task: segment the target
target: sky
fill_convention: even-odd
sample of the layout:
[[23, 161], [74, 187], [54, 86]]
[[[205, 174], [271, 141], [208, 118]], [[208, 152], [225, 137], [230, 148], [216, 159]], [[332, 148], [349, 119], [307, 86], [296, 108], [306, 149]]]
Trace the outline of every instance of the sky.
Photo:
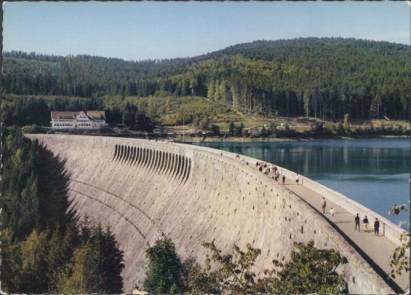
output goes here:
[[3, 41], [4, 51], [17, 50], [57, 55], [82, 54], [123, 58], [129, 60], [157, 59], [194, 56], [225, 48], [231, 45], [259, 40], [272, 40], [305, 37], [347, 37], [410, 44], [410, 12], [411, 6], [404, 1], [376, 2], [280, 2], [113, 2], [109, 3], [95, 2], [12, 2], [4, 3], [3, 32]]

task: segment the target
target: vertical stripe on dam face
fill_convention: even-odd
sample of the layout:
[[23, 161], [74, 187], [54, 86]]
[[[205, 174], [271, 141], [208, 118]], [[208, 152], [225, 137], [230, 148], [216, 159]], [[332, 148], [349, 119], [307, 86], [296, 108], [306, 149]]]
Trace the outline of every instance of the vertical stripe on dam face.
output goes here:
[[144, 152], [143, 153], [144, 157], [142, 165], [142, 168], [145, 168], [148, 162], [149, 154], [149, 150], [146, 148], [144, 148]]
[[141, 154], [139, 164], [140, 167], [143, 167], [145, 159], [145, 148], [142, 147], [141, 150]]
[[182, 182], [185, 176], [186, 171], [187, 167], [187, 163], [186, 158], [185, 156], [182, 156], [182, 167], [180, 175], [179, 180], [180, 181]]
[[183, 178], [183, 182], [185, 183], [187, 177], [189, 172], [189, 164], [190, 160], [189, 158], [185, 156], [186, 165], [185, 172]]
[[138, 150], [138, 154], [137, 167], [141, 165], [143, 161], [144, 153], [143, 154], [144, 150], [142, 147], [139, 147]]
[[141, 159], [141, 147], [137, 147], [137, 151], [136, 160], [134, 164], [134, 165], [138, 165]]
[[160, 151], [156, 150], [155, 151], [156, 155], [156, 159], [154, 167], [154, 172], [157, 172], [158, 169], [160, 164], [161, 158], [160, 160], [161, 155]]
[[152, 150], [149, 148], [147, 148], [147, 160], [145, 168], [149, 169], [150, 166], [152, 161]]
[[131, 164], [133, 165], [135, 163], [137, 156], [137, 147], [134, 146], [133, 149], [133, 160]]
[[137, 157], [136, 164], [135, 162], [136, 167], [139, 167], [141, 165], [143, 158], [143, 149], [142, 147], [138, 147], [137, 150]]
[[171, 175], [174, 163], [174, 155], [173, 153], [169, 153], [169, 161], [166, 173], [169, 175]]
[[166, 160], [164, 169], [163, 174], [167, 174], [169, 170], [171, 159], [171, 154], [168, 152], [166, 152]]
[[175, 179], [176, 177], [176, 175], [178, 171], [179, 160], [179, 156], [175, 154], [174, 155], [175, 161], [174, 161], [172, 174], [172, 178]]
[[180, 175], [181, 175], [183, 162], [182, 160], [182, 156], [180, 155], [178, 155], [178, 163], [176, 177], [177, 181]]
[[140, 147], [136, 147], [136, 159], [134, 163], [134, 165], [138, 164], [138, 163], [140, 159], [141, 154], [140, 151]]
[[179, 181], [182, 174], [183, 170], [184, 167], [182, 166], [184, 165], [183, 158], [181, 155], [178, 155], [179, 160], [178, 163], [179, 163], [177, 172], [176, 176], [176, 180]]
[[151, 149], [151, 160], [150, 164], [149, 169], [153, 169], [155, 164], [156, 158], [156, 154], [154, 149]]
[[183, 180], [185, 176], [188, 165], [187, 162], [187, 158], [184, 156], [182, 156], [182, 160], [183, 164], [182, 169], [180, 181], [184, 181]]
[[126, 153], [125, 162], [129, 162], [128, 161], [130, 158], [130, 150], [131, 150], [129, 146], [126, 146]]
[[129, 152], [129, 157], [127, 163], [130, 164], [132, 163], [133, 159], [134, 149], [133, 151], [133, 146], [129, 146], [130, 154]]
[[135, 160], [136, 153], [136, 149], [133, 145], [131, 148], [131, 158], [129, 164], [132, 165]]
[[166, 160], [166, 153], [163, 151], [161, 151], [161, 159], [160, 168], [158, 172], [160, 174], [162, 174], [163, 171], [165, 166]]
[[123, 145], [123, 155], [122, 162], [124, 162], [126, 160], [127, 156], [127, 146], [125, 145]]
[[121, 161], [123, 157], [123, 154], [124, 150], [123, 145], [120, 145], [119, 148], [119, 156], [118, 160]]
[[114, 149], [113, 161], [115, 161], [117, 157], [118, 150], [118, 146], [119, 145], [115, 144]]
[[152, 152], [152, 161], [150, 167], [150, 169], [154, 171], [155, 169], [155, 168], [157, 161], [157, 151], [153, 149]]
[[168, 153], [168, 159], [169, 157], [168, 161], [165, 173], [166, 173], [167, 177], [168, 176], [171, 174], [173, 162], [173, 155], [172, 153]]
[[172, 168], [170, 172], [171, 179], [174, 179], [176, 171], [177, 171], [178, 160], [178, 156], [176, 154], [172, 154], [173, 158]]
[[162, 167], [160, 173], [160, 174], [164, 174], [164, 172], [166, 169], [167, 168], [168, 154], [167, 152], [163, 151], [163, 160]]
[[124, 155], [122, 161], [123, 162], [125, 162], [127, 160], [128, 152], [128, 148], [125, 144], [124, 147]]
[[185, 182], [187, 181], [190, 176], [191, 170], [192, 161], [190, 157], [189, 162], [189, 167], [187, 175]]
[[151, 169], [153, 169], [156, 159], [156, 155], [155, 150], [151, 149], [150, 150], [151, 155], [150, 160], [151, 158], [150, 164], [148, 168]]
[[157, 172], [158, 173], [160, 174], [163, 167], [164, 161], [165, 160], [164, 157], [163, 151], [159, 151], [159, 160]]
[[184, 184], [187, 180], [189, 176], [191, 168], [191, 158], [185, 157], [186, 163], [186, 167], [185, 172], [183, 178], [183, 179]]
[[121, 162], [124, 156], [125, 152], [124, 146], [122, 145], [120, 145], [120, 154], [119, 161]]
[[137, 145], [135, 148], [135, 155], [134, 160], [132, 166], [133, 164], [133, 166], [137, 164], [138, 158], [138, 150], [139, 152], [138, 147]]
[[146, 157], [144, 165], [144, 168], [147, 168], [149, 166], [150, 160], [151, 150], [147, 148], [146, 149]]
[[150, 148], [149, 149], [149, 156], [148, 160], [149, 160], [148, 162], [147, 169], [150, 169], [152, 165], [154, 156], [153, 150]]
[[119, 161], [121, 156], [121, 145], [117, 145], [117, 152], [116, 161]]
[[128, 163], [131, 164], [133, 162], [134, 154], [134, 148], [133, 146], [129, 146], [130, 150], [130, 154]]

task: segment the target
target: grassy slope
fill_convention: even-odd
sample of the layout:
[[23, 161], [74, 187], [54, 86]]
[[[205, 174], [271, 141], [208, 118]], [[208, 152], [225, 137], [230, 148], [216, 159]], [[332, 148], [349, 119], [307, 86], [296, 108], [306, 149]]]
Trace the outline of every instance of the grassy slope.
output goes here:
[[[222, 132], [226, 132], [231, 121], [237, 125], [244, 124], [245, 129], [254, 128], [258, 128], [264, 126], [268, 127], [271, 123], [275, 123], [277, 126], [287, 122], [291, 128], [301, 132], [309, 128], [309, 122], [315, 119], [308, 120], [304, 118], [270, 117], [266, 117], [255, 114], [246, 114], [239, 112], [230, 110], [224, 105], [218, 102], [202, 97], [190, 96], [178, 97], [170, 96], [162, 97], [158, 96], [146, 97], [133, 97], [107, 96], [103, 98], [103, 104], [105, 109], [120, 108], [124, 107], [127, 103], [133, 103], [138, 105], [139, 109], [143, 111], [156, 122], [169, 128], [182, 130], [183, 122], [185, 131], [194, 131], [193, 122], [195, 118], [202, 120], [208, 118], [210, 125], [214, 124], [219, 126]], [[384, 128], [389, 129], [401, 128], [405, 130], [411, 130], [411, 123], [407, 121], [389, 120], [372, 120], [368, 121], [351, 121], [349, 126], [353, 131], [358, 130], [369, 130], [371, 126], [376, 129]], [[87, 98], [75, 98], [60, 96], [11, 95], [8, 99], [18, 99], [22, 97], [29, 97], [35, 99], [54, 100], [55, 98], [87, 100]], [[332, 131], [337, 129], [343, 122], [337, 122], [325, 121], [325, 128]]]

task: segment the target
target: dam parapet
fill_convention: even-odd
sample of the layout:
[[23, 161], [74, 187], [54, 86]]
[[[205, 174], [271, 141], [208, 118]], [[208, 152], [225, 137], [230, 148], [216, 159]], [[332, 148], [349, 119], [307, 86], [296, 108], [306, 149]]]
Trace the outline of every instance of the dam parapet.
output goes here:
[[[326, 200], [331, 201], [344, 209], [354, 215], [358, 213], [361, 216], [367, 216], [373, 220], [377, 218], [379, 219], [383, 230], [383, 235], [389, 239], [399, 247], [402, 243], [400, 239], [402, 234], [408, 232], [381, 215], [357, 202], [346, 196], [311, 179], [292, 171], [278, 165], [242, 155], [239, 157], [245, 160], [246, 162], [255, 167], [256, 162], [264, 163], [271, 167], [274, 165], [278, 167], [281, 175], [285, 175], [288, 180], [294, 181], [298, 176], [300, 183], [305, 187], [315, 192], [320, 196], [325, 198]], [[237, 154], [225, 151], [223, 156], [230, 157], [233, 159], [237, 159]], [[218, 153], [220, 150], [213, 150], [214, 153]], [[193, 148], [199, 148], [197, 145]]]
[[[347, 200], [337, 200], [339, 195], [328, 191], [319, 184], [301, 176], [302, 185], [280, 185], [256, 169], [257, 159], [204, 147], [162, 141], [94, 136], [56, 135], [27, 135], [32, 139], [37, 139], [53, 152], [65, 160], [67, 169], [71, 176], [70, 197], [80, 215], [87, 215], [93, 220], [111, 227], [124, 253], [125, 265], [123, 276], [126, 292], [131, 291], [134, 286], [143, 282], [145, 271], [145, 249], [148, 243], [152, 243], [164, 233], [175, 242], [177, 251], [182, 258], [195, 257], [200, 263], [206, 260], [206, 251], [202, 246], [202, 242], [215, 240], [218, 247], [228, 251], [235, 244], [243, 248], [247, 243], [261, 249], [262, 253], [256, 262], [257, 271], [262, 271], [272, 265], [272, 258], [283, 260], [288, 258], [294, 242], [305, 242], [313, 240], [317, 248], [334, 248], [349, 260], [343, 268], [350, 293], [387, 294], [399, 291], [396, 283], [389, 279], [383, 262], [373, 262], [373, 253], [368, 253], [367, 249], [353, 244], [354, 238], [339, 229], [345, 224], [337, 224], [316, 210], [316, 204], [308, 198], [315, 198], [304, 192], [321, 195], [351, 212], [359, 213], [354, 201], [352, 206]], [[396, 248], [395, 238], [385, 237], [379, 238], [389, 247]], [[286, 178], [294, 181], [296, 174], [280, 167]], [[364, 207], [370, 217], [372, 211]]]

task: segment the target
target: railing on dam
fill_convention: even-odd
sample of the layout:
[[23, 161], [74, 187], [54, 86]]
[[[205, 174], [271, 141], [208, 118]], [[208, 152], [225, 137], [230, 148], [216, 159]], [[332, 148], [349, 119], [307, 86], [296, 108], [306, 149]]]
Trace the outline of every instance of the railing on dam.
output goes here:
[[[299, 175], [299, 178], [303, 186], [317, 193], [322, 197], [332, 202], [354, 215], [358, 214], [361, 216], [366, 216], [370, 217], [374, 219], [378, 218], [382, 225], [383, 235], [385, 236], [395, 244], [397, 245], [401, 245], [400, 237], [405, 230], [396, 225], [384, 217], [355, 201], [338, 192], [335, 191], [309, 178]], [[298, 174], [282, 167], [282, 174], [286, 176], [287, 178], [296, 179]]]
[[[382, 225], [383, 234], [396, 245], [400, 246], [402, 243], [400, 239], [402, 234], [407, 231], [400, 227], [379, 214], [340, 193], [333, 190], [309, 178], [305, 177], [287, 169], [277, 165], [274, 163], [270, 163], [258, 160], [247, 156], [241, 155], [241, 159], [247, 162], [251, 166], [255, 166], [256, 162], [265, 163], [271, 166], [274, 165], [279, 168], [281, 174], [285, 176], [288, 179], [296, 179], [297, 174], [302, 185], [328, 200], [334, 203], [354, 215], [359, 214], [364, 217], [365, 215], [374, 219], [378, 218]], [[210, 149], [203, 149], [203, 147], [196, 146], [193, 148], [199, 149], [205, 152], [212, 153], [221, 156], [223, 155], [232, 159], [238, 162], [238, 155], [230, 152], [217, 150], [213, 151]]]
[[190, 176], [192, 164], [192, 160], [189, 157], [171, 152], [163, 151], [153, 148], [140, 146], [120, 144], [115, 144], [113, 152], [113, 159], [111, 160], [131, 165], [135, 165], [140, 168], [145, 168], [156, 173], [163, 175], [167, 175], [184, 183], [187, 181]]

